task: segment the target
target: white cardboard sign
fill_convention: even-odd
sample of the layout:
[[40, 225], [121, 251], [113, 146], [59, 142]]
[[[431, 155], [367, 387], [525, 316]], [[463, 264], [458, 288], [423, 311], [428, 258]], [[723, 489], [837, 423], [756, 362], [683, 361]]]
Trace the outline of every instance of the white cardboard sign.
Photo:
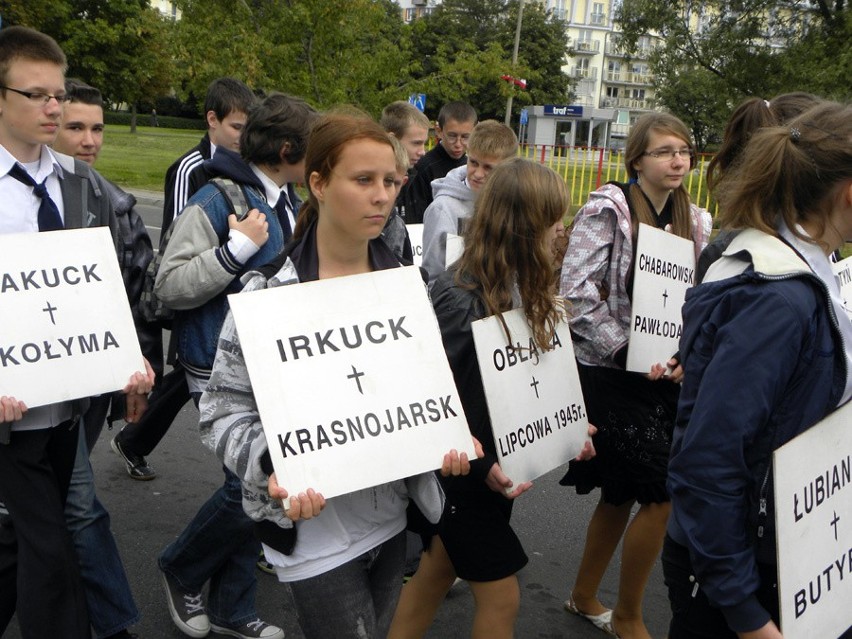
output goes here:
[[503, 314], [511, 337], [509, 341], [498, 318], [491, 317], [473, 322], [472, 329], [498, 455], [502, 469], [515, 485], [532, 480], [573, 459], [581, 451], [588, 438], [588, 421], [576, 365], [568, 324], [564, 321], [558, 323], [553, 351], [542, 351], [536, 344], [521, 308]]
[[833, 271], [839, 285], [842, 299], [848, 315], [852, 320], [852, 256], [833, 264]]
[[693, 285], [695, 276], [695, 259], [693, 242], [645, 224], [640, 224], [636, 247], [631, 321], [627, 361], [627, 370], [646, 373], [657, 363], [664, 365], [677, 351], [682, 328], [681, 310], [687, 290]]
[[414, 266], [422, 266], [423, 250], [423, 224], [408, 224], [406, 227], [412, 248], [413, 257], [412, 262]]
[[232, 295], [229, 299], [279, 484], [293, 494], [313, 488], [328, 498], [439, 468], [445, 453], [454, 448], [474, 458], [473, 443], [443, 347], [438, 325], [418, 268], [411, 266]]
[[774, 453], [775, 493], [780, 609], [783, 635], [788, 639], [828, 639], [838, 637], [852, 625], [852, 485], [852, 403], [848, 403], [816, 425], [778, 449]]
[[464, 249], [464, 240], [463, 236], [448, 233], [446, 237], [445, 266], [446, 270], [462, 256]]
[[42, 233], [0, 234], [0, 316], [4, 325], [0, 342], [0, 394], [15, 397], [30, 408], [114, 391], [124, 387], [133, 373], [145, 369], [112, 239], [108, 227]]

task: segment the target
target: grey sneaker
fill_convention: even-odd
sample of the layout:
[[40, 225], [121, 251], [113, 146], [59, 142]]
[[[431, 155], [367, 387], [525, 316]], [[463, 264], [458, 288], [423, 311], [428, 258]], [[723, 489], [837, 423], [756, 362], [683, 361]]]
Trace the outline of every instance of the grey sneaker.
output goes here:
[[210, 621], [204, 609], [201, 593], [191, 593], [184, 591], [165, 574], [161, 572], [166, 593], [170, 615], [176, 626], [186, 635], [200, 639], [207, 637], [211, 629]]
[[118, 439], [119, 435], [117, 435], [111, 440], [110, 445], [113, 451], [122, 458], [126, 465], [127, 473], [131, 478], [142, 481], [152, 480], [156, 477], [156, 473], [153, 468], [149, 465], [144, 456], [134, 454], [124, 447]]
[[235, 627], [212, 624], [211, 627], [212, 631], [216, 633], [240, 639], [284, 639], [285, 635], [284, 631], [280, 628], [270, 625], [258, 618], [243, 625]]

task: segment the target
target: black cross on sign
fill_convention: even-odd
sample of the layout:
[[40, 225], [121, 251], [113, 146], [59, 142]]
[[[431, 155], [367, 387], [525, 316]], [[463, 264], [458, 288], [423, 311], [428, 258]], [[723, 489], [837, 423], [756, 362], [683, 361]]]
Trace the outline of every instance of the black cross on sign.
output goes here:
[[540, 382], [533, 377], [530, 386], [533, 387], [537, 398], [539, 398], [538, 388], [537, 387]]
[[668, 294], [666, 289], [662, 295], [664, 304], [664, 308], [666, 307]]
[[347, 376], [348, 379], [354, 379], [357, 385], [359, 393], [363, 395], [363, 391], [361, 386], [360, 377], [365, 375], [363, 372], [358, 372], [353, 364], [352, 369], [352, 374]]
[[43, 312], [48, 312], [50, 315], [51, 322], [54, 326], [55, 325], [55, 321], [53, 313], [54, 311], [59, 310], [55, 307], [52, 307], [49, 302], [48, 302], [46, 307], [43, 309]]
[[837, 542], [838, 536], [837, 529], [837, 525], [839, 521], [839, 517], [837, 515], [835, 510], [833, 513], [834, 517], [830, 523], [833, 526], [835, 539]]

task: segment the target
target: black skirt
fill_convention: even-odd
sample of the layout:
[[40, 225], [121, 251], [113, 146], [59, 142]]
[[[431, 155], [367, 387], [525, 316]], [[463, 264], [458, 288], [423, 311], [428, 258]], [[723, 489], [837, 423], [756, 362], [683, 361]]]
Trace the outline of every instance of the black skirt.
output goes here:
[[609, 368], [584, 365], [578, 362], [579, 375], [590, 423], [599, 428], [594, 440], [597, 455], [592, 460], [581, 462], [572, 461], [560, 484], [574, 486], [579, 494], [586, 494], [596, 487], [602, 488], [602, 501], [616, 506], [635, 499], [639, 504], [669, 502], [666, 486], [667, 469], [680, 386], [668, 380], [650, 381], [644, 374]]

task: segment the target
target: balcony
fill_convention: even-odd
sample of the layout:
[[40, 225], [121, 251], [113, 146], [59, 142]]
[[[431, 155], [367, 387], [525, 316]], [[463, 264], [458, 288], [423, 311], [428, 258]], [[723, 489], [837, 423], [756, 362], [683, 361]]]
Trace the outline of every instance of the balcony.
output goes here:
[[584, 79], [597, 80], [597, 74], [598, 70], [597, 67], [587, 68], [589, 67], [583, 67], [575, 66], [571, 68], [571, 72], [570, 74], [572, 78], [580, 79]]
[[591, 54], [593, 55], [599, 53], [600, 49], [600, 40], [580, 40], [573, 43], [574, 54]]
[[640, 73], [621, 71], [606, 71], [605, 81], [612, 84], [638, 85], [647, 86], [651, 86], [652, 82], [652, 76], [648, 73]]
[[652, 100], [648, 99], [631, 98], [626, 97], [622, 98], [604, 98], [601, 105], [605, 108], [627, 109], [634, 110], [652, 110], [654, 105]]
[[[628, 54], [623, 51], [620, 46], [609, 41], [606, 45], [605, 52], [607, 56], [614, 57], [628, 57]], [[647, 59], [650, 55], [652, 47], [646, 46], [637, 49], [636, 51], [629, 55], [630, 58], [635, 59]]]

